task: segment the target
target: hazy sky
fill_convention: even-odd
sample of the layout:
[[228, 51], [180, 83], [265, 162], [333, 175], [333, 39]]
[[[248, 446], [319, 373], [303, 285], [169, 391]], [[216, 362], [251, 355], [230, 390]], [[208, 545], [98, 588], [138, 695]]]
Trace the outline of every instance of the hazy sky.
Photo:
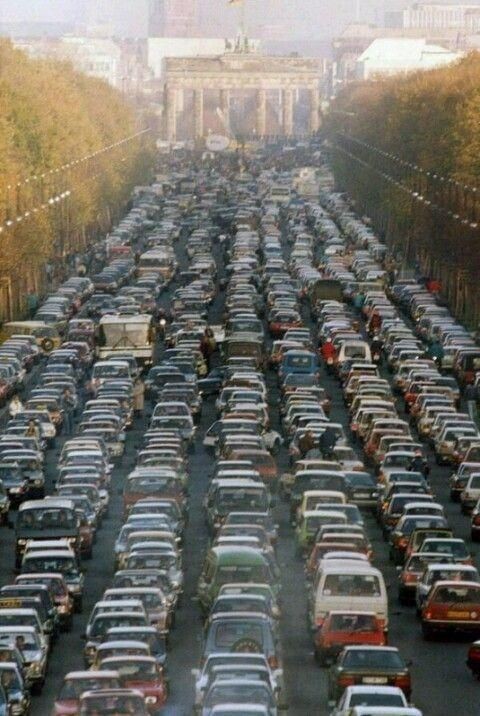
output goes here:
[[[382, 9], [396, 9], [408, 4], [409, 0], [245, 0], [250, 29], [253, 35], [258, 24], [272, 25], [282, 23], [291, 33], [292, 38], [300, 37], [314, 39], [338, 33], [347, 23], [359, 18], [370, 23], [381, 17]], [[95, 7], [100, 15], [111, 15], [115, 31], [120, 34], [141, 35], [145, 32], [146, 0], [0, 0], [0, 22], [65, 21], [84, 22]], [[239, 13], [237, 8], [229, 7], [226, 0], [198, 0], [202, 27], [212, 35], [223, 36], [226, 32], [230, 33], [237, 27]]]

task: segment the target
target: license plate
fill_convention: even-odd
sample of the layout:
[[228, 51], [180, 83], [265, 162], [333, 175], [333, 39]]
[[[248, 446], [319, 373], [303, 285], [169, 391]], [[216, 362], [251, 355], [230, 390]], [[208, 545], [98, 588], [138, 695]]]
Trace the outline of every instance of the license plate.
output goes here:
[[370, 496], [371, 495], [367, 492], [358, 492], [354, 493], [354, 496], [358, 498], [369, 498]]
[[470, 612], [466, 611], [447, 611], [447, 618], [458, 619], [469, 619], [470, 617]]
[[388, 677], [363, 677], [362, 679], [362, 683], [369, 684], [387, 684], [388, 682]]

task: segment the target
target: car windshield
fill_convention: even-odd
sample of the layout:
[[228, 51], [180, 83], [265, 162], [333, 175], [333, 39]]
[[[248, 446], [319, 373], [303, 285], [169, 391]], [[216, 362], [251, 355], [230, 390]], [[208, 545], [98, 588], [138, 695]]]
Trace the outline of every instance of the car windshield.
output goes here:
[[471, 603], [476, 605], [480, 604], [480, 589], [472, 587], [466, 587], [452, 586], [447, 586], [439, 587], [434, 596], [434, 602], [449, 604], [453, 603], [458, 604], [458, 603], [463, 604]]
[[353, 693], [349, 700], [349, 707], [360, 706], [402, 707], [405, 705], [404, 697], [400, 694], [384, 693], [378, 693], [373, 692], [369, 693]]
[[377, 623], [374, 615], [366, 614], [335, 614], [331, 616], [330, 625], [331, 630], [336, 631], [344, 631], [348, 632], [363, 631], [377, 631]]
[[268, 508], [268, 503], [267, 496], [264, 490], [229, 488], [225, 488], [220, 491], [218, 497], [218, 507], [225, 511], [237, 510], [243, 508], [259, 510], [264, 510]]
[[65, 528], [70, 529], [75, 527], [77, 523], [77, 518], [74, 510], [66, 508], [36, 508], [20, 511], [17, 518], [17, 529], [32, 529], [41, 531], [59, 528]]
[[117, 716], [131, 716], [134, 714], [137, 716], [146, 716], [147, 713], [144, 702], [144, 698], [133, 694], [125, 695], [100, 695], [97, 697], [90, 697], [82, 705], [81, 712], [82, 716]]
[[156, 666], [154, 662], [137, 661], [133, 660], [129, 661], [117, 660], [109, 660], [108, 665], [108, 670], [112, 669], [119, 672], [120, 676], [124, 679], [128, 680], [149, 681], [153, 681], [157, 675]]
[[380, 583], [378, 577], [374, 575], [344, 574], [331, 574], [326, 577], [323, 592], [326, 596], [354, 596], [377, 597], [381, 595]]
[[246, 621], [232, 621], [225, 624], [219, 624], [215, 630], [215, 646], [219, 648], [233, 648], [235, 651], [235, 646], [240, 642], [244, 640], [252, 640], [261, 647], [263, 646], [264, 638], [262, 627], [257, 624]]
[[217, 684], [213, 686], [205, 701], [206, 708], [219, 704], [231, 703], [254, 704], [261, 704], [270, 705], [269, 691], [260, 685], [251, 684], [250, 680], [247, 684], [240, 682], [233, 682]]
[[463, 542], [454, 542], [447, 540], [429, 540], [424, 542], [422, 549], [422, 551], [425, 551], [437, 553], [450, 554], [457, 558], [467, 558], [469, 554], [467, 547]]
[[108, 678], [82, 678], [80, 679], [67, 679], [64, 683], [59, 693], [58, 700], [74, 700], [79, 699], [82, 693], [86, 691], [92, 691], [100, 689], [110, 689], [119, 687], [118, 679]]
[[32, 572], [57, 572], [63, 574], [78, 574], [78, 569], [75, 558], [56, 556], [52, 556], [46, 557], [28, 557], [26, 560], [25, 567]]
[[403, 669], [404, 665], [402, 659], [396, 651], [377, 649], [353, 649], [348, 650], [343, 661], [343, 666], [347, 668], [368, 669], [377, 669], [381, 670], [388, 669]]
[[226, 584], [232, 582], [257, 582], [261, 583], [269, 580], [269, 575], [266, 566], [260, 565], [253, 566], [245, 565], [227, 565], [218, 567], [217, 576], [217, 582], [220, 584]]

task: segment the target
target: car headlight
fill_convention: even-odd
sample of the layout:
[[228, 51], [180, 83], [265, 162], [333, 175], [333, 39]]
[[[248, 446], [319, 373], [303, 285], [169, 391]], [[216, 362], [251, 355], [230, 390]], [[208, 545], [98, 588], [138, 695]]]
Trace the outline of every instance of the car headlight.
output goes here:
[[44, 484], [44, 481], [41, 479], [38, 478], [34, 480], [34, 486], [40, 486]]
[[146, 704], [155, 704], [157, 701], [157, 697], [153, 696], [147, 696], [145, 699]]

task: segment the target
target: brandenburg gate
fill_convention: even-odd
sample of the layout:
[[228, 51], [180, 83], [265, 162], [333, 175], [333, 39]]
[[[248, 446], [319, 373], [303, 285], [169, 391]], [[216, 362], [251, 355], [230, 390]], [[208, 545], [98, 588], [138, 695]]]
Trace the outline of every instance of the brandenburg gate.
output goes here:
[[313, 133], [319, 129], [320, 95], [320, 61], [312, 58], [269, 56], [253, 53], [228, 52], [219, 56], [201, 56], [177, 58], [165, 58], [163, 71], [164, 83], [164, 135], [166, 140], [173, 141], [177, 139], [177, 123], [180, 112], [184, 109], [185, 92], [193, 92], [193, 139], [202, 139], [211, 128], [206, 127], [205, 106], [205, 93], [216, 92], [218, 99], [218, 113], [228, 134], [230, 129], [232, 95], [249, 92], [254, 96], [254, 133], [259, 137], [266, 136], [267, 132], [267, 97], [275, 96], [278, 106], [274, 109], [278, 114], [279, 135], [291, 136], [295, 134], [294, 107], [300, 91], [308, 94], [308, 132]]

